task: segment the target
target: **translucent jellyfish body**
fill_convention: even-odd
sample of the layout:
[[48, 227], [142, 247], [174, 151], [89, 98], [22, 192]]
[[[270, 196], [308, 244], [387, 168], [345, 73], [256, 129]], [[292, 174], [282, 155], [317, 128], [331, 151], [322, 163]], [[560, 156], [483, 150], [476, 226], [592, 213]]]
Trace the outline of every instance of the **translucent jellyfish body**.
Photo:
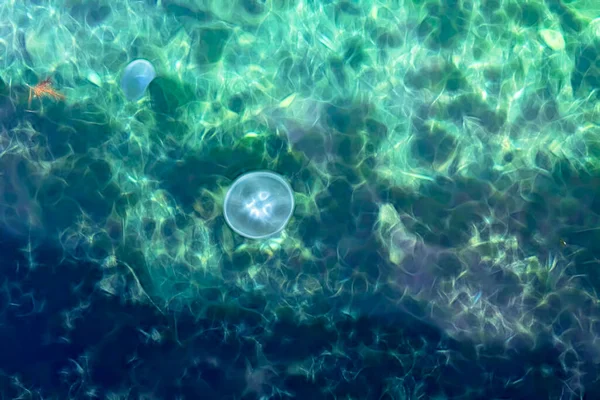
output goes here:
[[278, 174], [267, 171], [258, 171], [245, 174], [236, 179], [227, 192], [224, 203], [224, 216], [228, 225], [237, 233], [247, 238], [256, 239], [269, 237], [283, 230], [292, 215], [294, 207], [294, 198], [292, 189], [286, 180]]
[[136, 101], [143, 97], [147, 88], [150, 83], [156, 76], [156, 72], [153, 66], [149, 61], [142, 59], [137, 59], [128, 64], [124, 70], [120, 85], [128, 101]]

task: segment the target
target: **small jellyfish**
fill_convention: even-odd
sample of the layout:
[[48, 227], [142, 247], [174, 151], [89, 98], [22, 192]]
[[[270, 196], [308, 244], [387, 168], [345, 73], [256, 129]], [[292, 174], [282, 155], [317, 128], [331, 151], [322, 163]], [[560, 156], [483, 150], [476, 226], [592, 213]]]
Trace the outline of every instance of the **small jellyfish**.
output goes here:
[[121, 81], [121, 87], [128, 101], [136, 101], [143, 97], [146, 90], [151, 81], [156, 77], [156, 72], [153, 66], [149, 61], [142, 59], [138, 59], [129, 63], [124, 70]]
[[292, 215], [294, 207], [294, 199], [293, 192], [287, 181], [281, 176], [275, 173], [267, 171], [257, 171], [244, 174], [235, 180], [226, 195], [224, 202], [224, 217], [231, 229], [242, 236], [252, 239], [259, 239], [269, 237], [283, 230]]

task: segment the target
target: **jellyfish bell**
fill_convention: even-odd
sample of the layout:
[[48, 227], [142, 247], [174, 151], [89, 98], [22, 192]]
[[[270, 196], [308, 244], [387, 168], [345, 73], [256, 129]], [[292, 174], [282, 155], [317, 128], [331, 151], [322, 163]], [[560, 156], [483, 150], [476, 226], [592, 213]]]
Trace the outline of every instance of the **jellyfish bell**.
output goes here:
[[278, 233], [284, 229], [292, 215], [295, 203], [292, 189], [288, 182], [280, 175], [269, 171], [255, 171], [243, 175], [237, 178], [228, 190], [224, 202], [224, 217], [231, 229], [240, 235], [252, 239], [260, 239], [270, 237]]
[[156, 72], [154, 66], [148, 61], [144, 59], [138, 59], [129, 63], [125, 68], [122, 76], [120, 85], [128, 101], [136, 101], [142, 98], [144, 95], [148, 86], [156, 76]]

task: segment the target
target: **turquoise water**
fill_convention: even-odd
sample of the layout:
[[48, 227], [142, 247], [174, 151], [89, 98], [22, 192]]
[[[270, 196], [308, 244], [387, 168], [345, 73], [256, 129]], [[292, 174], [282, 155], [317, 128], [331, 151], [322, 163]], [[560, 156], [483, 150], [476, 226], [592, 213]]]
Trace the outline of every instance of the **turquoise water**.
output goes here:
[[[600, 7], [593, 1], [383, 1], [285, 0], [107, 1], [43, 0], [19, 2], [0, 2], [0, 392], [3, 398], [56, 399], [572, 399], [597, 398], [600, 320], [598, 260], [600, 256]], [[283, 179], [278, 189], [258, 180], [236, 194], [234, 205], [227, 207], [228, 192], [237, 178], [259, 171], [271, 171]]]

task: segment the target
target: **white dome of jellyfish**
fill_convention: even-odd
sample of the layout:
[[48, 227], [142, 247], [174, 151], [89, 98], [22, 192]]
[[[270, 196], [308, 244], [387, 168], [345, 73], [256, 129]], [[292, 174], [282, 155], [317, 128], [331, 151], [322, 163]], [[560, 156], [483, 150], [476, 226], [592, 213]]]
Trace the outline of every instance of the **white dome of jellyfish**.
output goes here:
[[120, 86], [127, 100], [132, 101], [140, 100], [144, 96], [149, 85], [156, 76], [156, 72], [154, 66], [148, 60], [142, 59], [138, 59], [129, 63], [125, 68], [121, 77]]
[[283, 230], [291, 217], [294, 209], [294, 197], [292, 189], [282, 176], [268, 171], [259, 171], [245, 174], [236, 179], [227, 192], [224, 202], [224, 217], [231, 229], [240, 235], [252, 239], [259, 239], [271, 237]]

